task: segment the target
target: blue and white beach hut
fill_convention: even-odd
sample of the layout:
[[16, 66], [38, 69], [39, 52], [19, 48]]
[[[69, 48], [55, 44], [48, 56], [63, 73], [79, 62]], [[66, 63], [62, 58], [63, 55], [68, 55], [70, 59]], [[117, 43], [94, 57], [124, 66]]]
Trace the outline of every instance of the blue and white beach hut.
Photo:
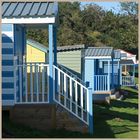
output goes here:
[[[21, 104], [23, 105], [30, 104], [58, 104], [85, 124], [89, 128], [89, 132], [93, 134], [93, 125], [92, 102], [92, 95], [91, 90], [71, 76], [62, 70], [57, 67], [57, 37], [58, 11], [58, 4], [55, 2], [11, 2], [7, 1], [2, 3], [2, 101], [3, 109], [10, 106], [10, 107]], [[29, 27], [48, 28], [48, 36], [49, 58], [49, 64], [43, 63], [26, 63], [26, 29]], [[27, 71], [30, 71], [30, 80], [27, 79]]]

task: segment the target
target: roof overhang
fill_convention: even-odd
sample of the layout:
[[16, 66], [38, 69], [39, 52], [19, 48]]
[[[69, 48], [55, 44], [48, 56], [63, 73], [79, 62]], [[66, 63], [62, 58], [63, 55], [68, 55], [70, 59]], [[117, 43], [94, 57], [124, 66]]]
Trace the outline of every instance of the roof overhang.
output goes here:
[[37, 2], [15, 2], [7, 1], [2, 3], [2, 24], [16, 24], [33, 25], [33, 26], [36, 25], [42, 24], [40, 25], [53, 24], [57, 24], [58, 22], [58, 3], [56, 2], [41, 2], [43, 1]]
[[35, 18], [29, 17], [30, 18], [25, 18], [21, 17], [23, 18], [3, 18], [2, 21], [3, 24], [54, 24], [56, 21], [55, 17], [42, 17], [44, 18], [40, 17]]
[[136, 64], [132, 61], [134, 60], [130, 60], [124, 59], [120, 61], [120, 64], [123, 65], [133, 65]]
[[112, 57], [110, 56], [86, 56], [85, 59], [112, 59]]

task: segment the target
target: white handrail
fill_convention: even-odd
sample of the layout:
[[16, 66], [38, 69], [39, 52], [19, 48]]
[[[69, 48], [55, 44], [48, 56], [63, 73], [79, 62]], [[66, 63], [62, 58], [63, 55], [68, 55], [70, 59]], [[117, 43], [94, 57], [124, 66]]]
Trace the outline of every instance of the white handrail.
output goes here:
[[87, 84], [83, 81], [81, 80], [83, 79], [81, 79], [76, 75], [71, 72], [62, 65], [61, 64], [57, 64], [60, 69], [64, 71], [68, 74], [70, 74], [71, 77], [73, 77], [78, 81], [85, 86]]
[[108, 84], [111, 84], [109, 83], [108, 82], [108, 75], [94, 75], [94, 83], [95, 81], [94, 91], [108, 91]]
[[[25, 63], [21, 65], [15, 65], [15, 68], [19, 74], [18, 79], [19, 80], [15, 81], [15, 85], [17, 84], [19, 89], [19, 94], [17, 93], [15, 93], [15, 103], [18, 104], [25, 104], [32, 103], [30, 104], [39, 103], [50, 103], [48, 102], [49, 96], [48, 92], [49, 90], [49, 66], [48, 64], [40, 63], [41, 64], [36, 63], [32, 64], [33, 63], [29, 63], [27, 64]], [[14, 72], [15, 74], [16, 77], [16, 72]], [[48, 87], [47, 89], [45, 88]], [[18, 84], [16, 83], [18, 82]], [[16, 86], [15, 87], [16, 89]]]
[[134, 76], [122, 76], [122, 86], [135, 86], [135, 83]]
[[[58, 87], [56, 92], [55, 90], [54, 93], [53, 97], [55, 102], [59, 104], [74, 115], [82, 121], [88, 125], [89, 125], [89, 104], [88, 100], [89, 100], [88, 94], [89, 94], [88, 88], [83, 85], [78, 81], [66, 73], [61, 69], [54, 65], [53, 66], [53, 73], [54, 81], [56, 80], [59, 82], [54, 82], [54, 87]], [[55, 85], [56, 83], [57, 85], [57, 86]], [[64, 94], [63, 92], [64, 89]], [[86, 108], [83, 107], [85, 106]]]

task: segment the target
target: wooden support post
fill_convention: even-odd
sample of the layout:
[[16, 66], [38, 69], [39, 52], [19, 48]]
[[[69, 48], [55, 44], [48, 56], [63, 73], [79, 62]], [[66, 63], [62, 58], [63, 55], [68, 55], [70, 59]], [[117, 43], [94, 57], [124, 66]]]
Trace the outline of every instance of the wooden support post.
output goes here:
[[89, 123], [89, 133], [92, 134], [93, 134], [93, 106], [92, 102], [93, 104], [92, 100], [93, 102], [92, 95], [92, 88], [88, 88], [88, 92], [89, 90], [87, 97], [88, 95], [87, 100], [88, 98], [87, 102], [88, 106], [87, 104], [87, 109], [89, 117], [89, 121], [88, 119]]
[[108, 59], [108, 92], [110, 89], [110, 61]]
[[53, 87], [54, 89], [53, 84], [53, 25], [51, 24], [49, 24], [49, 30], [48, 28], [49, 32], [49, 87], [50, 85], [49, 90], [49, 103], [52, 103], [53, 101]]
[[120, 65], [120, 85], [122, 85], [122, 65]]
[[118, 86], [120, 86], [120, 64], [118, 59], [117, 63], [118, 61]]
[[114, 89], [114, 65], [115, 65], [112, 57], [112, 71], [111, 84], [111, 88]]
[[[57, 29], [55, 25], [53, 28], [53, 39], [54, 53], [54, 65], [57, 66]], [[55, 80], [54, 78], [55, 82], [54, 80], [55, 85], [54, 89], [55, 88], [54, 90], [56, 95], [58, 92], [58, 74], [56, 70], [55, 71]]]

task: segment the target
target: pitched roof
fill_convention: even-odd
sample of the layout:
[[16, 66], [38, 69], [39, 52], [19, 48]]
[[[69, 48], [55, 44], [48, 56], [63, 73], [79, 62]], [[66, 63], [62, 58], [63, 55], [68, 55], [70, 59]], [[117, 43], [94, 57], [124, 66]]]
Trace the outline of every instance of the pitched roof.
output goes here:
[[57, 47], [57, 51], [59, 52], [70, 51], [80, 50], [86, 48], [86, 46], [82, 44], [80, 45], [71, 45], [65, 46]]
[[120, 64], [125, 65], [134, 65], [134, 64], [133, 60], [124, 59], [120, 61]]
[[40, 50], [41, 51], [45, 52], [46, 54], [48, 52], [49, 48], [42, 44], [36, 41], [31, 39], [27, 39], [27, 44], [35, 48]]
[[[85, 48], [85, 45], [81, 44], [83, 45], [73, 45], [65, 46], [57, 47], [57, 52], [62, 52], [71, 51], [80, 50]], [[27, 44], [31, 45], [31, 46], [40, 50], [47, 53], [49, 52], [49, 48], [46, 46], [32, 39], [27, 39]]]
[[54, 2], [10, 2], [6, 1], [8, 2], [3, 2], [2, 5], [2, 18], [8, 18], [8, 17], [12, 18], [15, 17], [13, 18], [26, 17], [42, 17], [51, 16], [55, 14], [55, 9], [54, 9], [55, 7]]
[[114, 58], [116, 59], [120, 59], [121, 58], [121, 54], [120, 50], [114, 50]]
[[86, 49], [85, 53], [85, 57], [93, 57], [97, 58], [102, 57], [110, 57], [111, 58], [112, 57], [113, 49], [112, 47], [88, 47], [90, 48]]

